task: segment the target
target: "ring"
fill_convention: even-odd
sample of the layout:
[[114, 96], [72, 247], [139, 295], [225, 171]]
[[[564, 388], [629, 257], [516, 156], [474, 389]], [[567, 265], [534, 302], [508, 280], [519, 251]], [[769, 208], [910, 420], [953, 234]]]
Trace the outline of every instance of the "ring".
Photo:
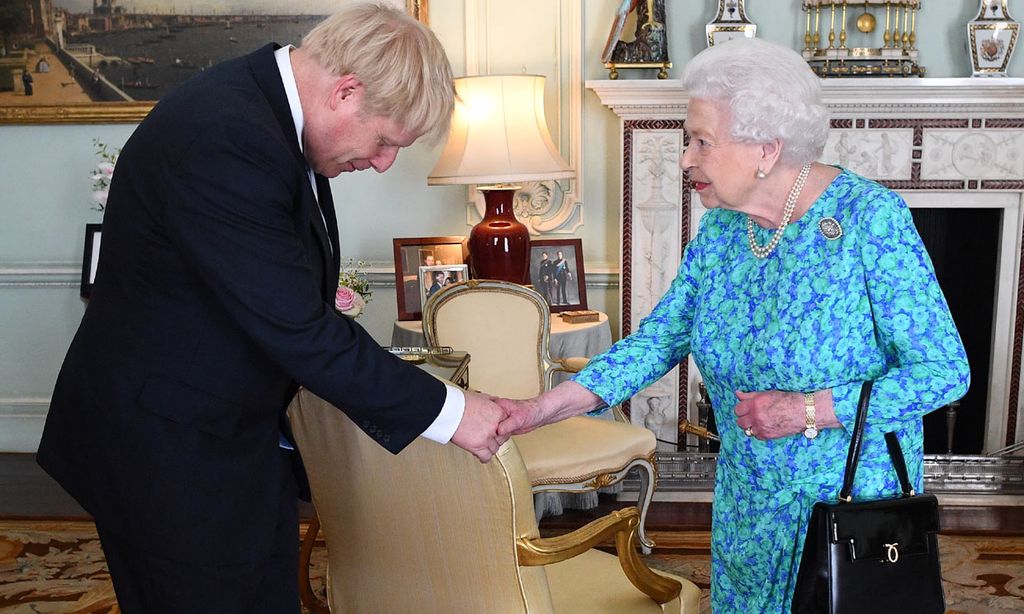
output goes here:
[[753, 432], [752, 427], [747, 427], [744, 431], [744, 432], [748, 437], [752, 437], [753, 436]]

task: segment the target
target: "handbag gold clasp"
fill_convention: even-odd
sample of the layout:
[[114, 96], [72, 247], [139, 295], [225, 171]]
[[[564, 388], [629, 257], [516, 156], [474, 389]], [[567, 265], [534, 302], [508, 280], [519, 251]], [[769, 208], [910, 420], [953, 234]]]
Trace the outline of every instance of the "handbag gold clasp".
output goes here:
[[897, 543], [887, 544], [883, 544], [886, 549], [886, 557], [889, 563], [896, 563], [899, 557], [898, 542]]

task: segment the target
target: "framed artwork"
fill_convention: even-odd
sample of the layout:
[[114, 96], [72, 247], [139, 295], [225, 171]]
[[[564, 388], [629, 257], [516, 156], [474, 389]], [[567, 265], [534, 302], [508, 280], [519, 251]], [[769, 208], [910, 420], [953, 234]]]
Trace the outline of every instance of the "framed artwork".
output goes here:
[[465, 265], [468, 259], [468, 242], [465, 236], [445, 236], [439, 237], [394, 238], [393, 243], [395, 266], [395, 282], [399, 320], [420, 320], [424, 294], [420, 272], [421, 267]]
[[550, 240], [535, 240], [530, 242], [530, 275], [531, 283], [538, 292], [547, 299], [552, 313], [573, 310], [587, 310], [584, 263], [581, 239], [552, 239]]
[[82, 273], [80, 287], [80, 296], [87, 299], [90, 297], [93, 284], [95, 280], [100, 250], [102, 224], [87, 224], [86, 226]]
[[[11, 18], [4, 18], [4, 36], [0, 38], [0, 124], [103, 123], [138, 123], [164, 94], [212, 65], [252, 52], [269, 42], [298, 45], [304, 35], [339, 6], [338, 0], [283, 0], [260, 3], [260, 8], [241, 10], [239, 3], [219, 0], [198, 4], [189, 0], [137, 0], [130, 2], [75, 0], [52, 0], [52, 9], [34, 10], [33, 2], [13, 2]], [[428, 16], [428, 0], [386, 0], [426, 23]], [[7, 31], [7, 23], [14, 23], [13, 31]]]
[[453, 284], [465, 281], [469, 278], [468, 265], [463, 264], [457, 265], [445, 265], [419, 266], [418, 273], [420, 284], [420, 304], [425, 305], [428, 299], [442, 289]]

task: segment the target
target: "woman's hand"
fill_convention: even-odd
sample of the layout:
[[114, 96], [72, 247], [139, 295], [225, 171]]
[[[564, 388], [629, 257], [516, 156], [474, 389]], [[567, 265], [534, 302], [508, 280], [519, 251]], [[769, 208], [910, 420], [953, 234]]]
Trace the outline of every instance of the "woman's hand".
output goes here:
[[[804, 394], [799, 392], [770, 391], [758, 392], [735, 391], [739, 401], [734, 409], [737, 426], [750, 436], [763, 440], [775, 439], [802, 433], [807, 427]], [[814, 392], [816, 417], [815, 423], [818, 430], [840, 426], [833, 411], [831, 390]]]

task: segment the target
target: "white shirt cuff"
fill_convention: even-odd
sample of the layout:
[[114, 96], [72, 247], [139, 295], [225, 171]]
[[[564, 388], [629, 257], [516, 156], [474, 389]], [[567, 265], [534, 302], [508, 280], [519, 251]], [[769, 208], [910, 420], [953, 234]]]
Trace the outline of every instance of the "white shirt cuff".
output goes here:
[[462, 390], [454, 386], [446, 384], [447, 395], [440, 412], [432, 424], [423, 432], [421, 436], [441, 444], [447, 444], [453, 436], [462, 419], [465, 408], [465, 397]]

